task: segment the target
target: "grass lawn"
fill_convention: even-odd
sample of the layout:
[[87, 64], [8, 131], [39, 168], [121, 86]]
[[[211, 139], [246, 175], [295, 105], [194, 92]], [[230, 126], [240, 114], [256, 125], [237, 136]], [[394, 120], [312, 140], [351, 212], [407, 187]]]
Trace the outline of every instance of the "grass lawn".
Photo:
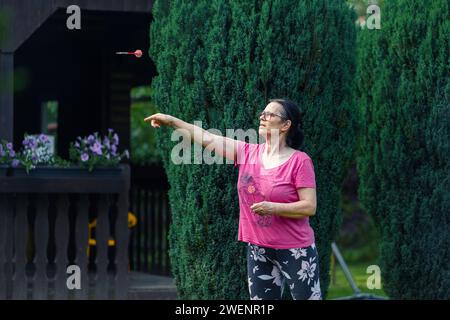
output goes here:
[[[383, 290], [383, 282], [381, 278], [381, 289], [375, 289], [371, 290], [367, 288], [367, 280], [370, 275], [366, 273], [367, 268], [371, 263], [356, 263], [354, 264], [349, 264], [348, 266], [352, 275], [353, 279], [358, 287], [362, 292], [374, 295], [387, 297]], [[335, 280], [333, 283], [333, 276], [331, 273], [331, 279], [327, 299], [332, 299], [350, 296], [353, 295], [353, 291], [344, 274], [340, 266], [337, 263], [336, 267]]]

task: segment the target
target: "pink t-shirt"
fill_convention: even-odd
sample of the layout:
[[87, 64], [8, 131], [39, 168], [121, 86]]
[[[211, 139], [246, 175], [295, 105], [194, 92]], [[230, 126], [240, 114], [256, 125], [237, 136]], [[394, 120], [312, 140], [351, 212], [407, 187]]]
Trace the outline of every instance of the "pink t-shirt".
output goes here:
[[311, 158], [305, 153], [301, 151], [297, 151], [285, 162], [275, 168], [265, 169], [262, 164], [262, 153], [266, 144], [250, 144], [242, 141], [238, 141], [237, 155], [234, 163], [239, 169], [238, 189], [240, 212], [238, 240], [258, 245], [279, 249], [286, 249], [307, 247], [314, 243], [314, 232], [309, 223], [309, 218], [291, 218], [273, 215], [261, 216], [252, 212], [250, 208], [253, 203], [264, 201], [287, 203], [299, 201], [297, 189], [303, 187], [316, 188], [314, 168]]

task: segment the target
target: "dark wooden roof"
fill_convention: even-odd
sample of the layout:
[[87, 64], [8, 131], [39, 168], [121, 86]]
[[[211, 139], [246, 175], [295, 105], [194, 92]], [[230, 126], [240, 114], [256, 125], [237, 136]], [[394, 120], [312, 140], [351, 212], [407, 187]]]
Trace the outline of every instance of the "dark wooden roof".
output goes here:
[[0, 0], [0, 6], [1, 10], [6, 12], [9, 17], [7, 34], [8, 34], [6, 41], [0, 45], [0, 51], [7, 52], [15, 52], [21, 44], [51, 15], [57, 10], [61, 8], [66, 8], [71, 5], [79, 5], [82, 15], [84, 10], [107, 11], [150, 13], [153, 2], [153, 0]]

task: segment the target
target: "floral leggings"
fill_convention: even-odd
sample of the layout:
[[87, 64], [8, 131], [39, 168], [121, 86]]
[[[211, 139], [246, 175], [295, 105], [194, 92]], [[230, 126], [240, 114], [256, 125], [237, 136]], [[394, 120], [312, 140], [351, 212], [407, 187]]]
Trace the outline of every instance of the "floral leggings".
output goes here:
[[264, 247], [248, 243], [247, 252], [247, 263], [248, 285], [251, 300], [281, 299], [283, 294], [284, 282], [286, 281], [289, 286], [291, 295], [294, 300], [321, 300], [321, 294], [319, 278], [318, 255], [315, 244], [305, 248], [285, 249], [277, 249]]

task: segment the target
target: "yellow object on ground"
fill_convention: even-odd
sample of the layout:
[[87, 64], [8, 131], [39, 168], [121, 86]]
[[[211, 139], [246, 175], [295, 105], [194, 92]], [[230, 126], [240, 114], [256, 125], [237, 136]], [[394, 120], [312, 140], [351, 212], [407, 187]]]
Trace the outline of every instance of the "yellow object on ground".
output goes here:
[[[98, 219], [94, 219], [88, 226], [88, 234], [89, 238], [88, 245], [87, 254], [89, 257], [90, 251], [90, 247], [92, 246], [96, 246], [96, 239], [92, 238], [92, 229], [96, 228], [97, 220]], [[137, 218], [132, 212], [128, 212], [128, 228], [130, 229], [136, 226], [137, 222]], [[108, 239], [108, 246], [115, 246], [115, 240], [113, 239]]]

